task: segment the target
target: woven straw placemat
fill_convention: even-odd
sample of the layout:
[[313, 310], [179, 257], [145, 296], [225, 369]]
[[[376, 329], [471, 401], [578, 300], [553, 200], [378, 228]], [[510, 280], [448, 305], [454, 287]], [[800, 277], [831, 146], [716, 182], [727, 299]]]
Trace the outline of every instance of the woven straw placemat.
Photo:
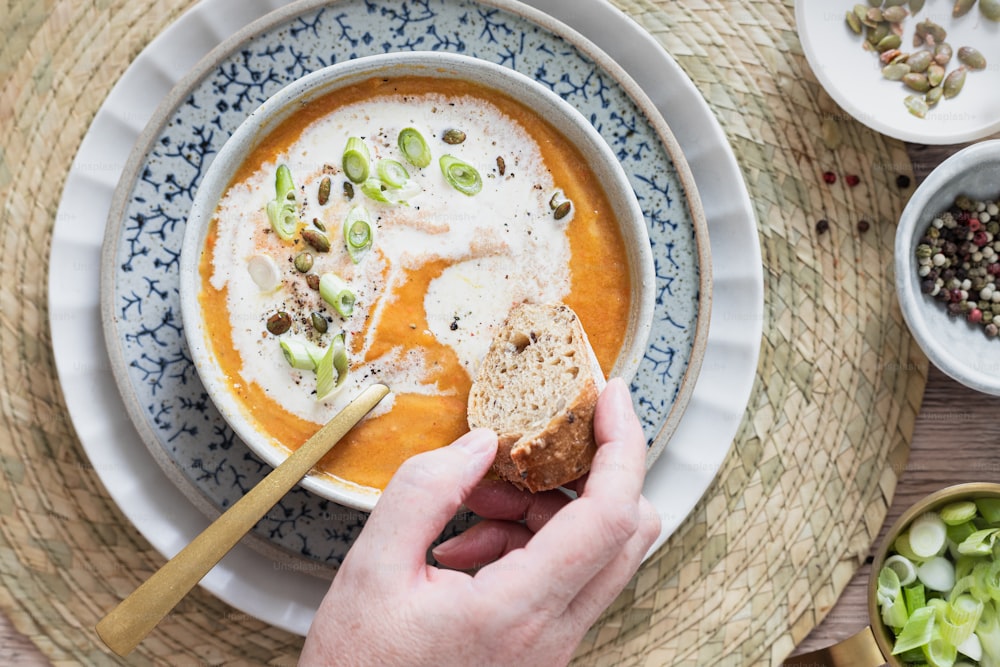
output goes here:
[[[792, 0], [615, 0], [668, 49], [706, 97], [730, 139], [756, 208], [765, 275], [765, 323], [757, 381], [732, 451], [700, 504], [671, 539], [646, 565], [579, 647], [578, 663], [592, 665], [717, 665], [778, 664], [832, 606], [878, 533], [904, 462], [926, 379], [926, 363], [905, 328], [894, 298], [891, 270], [893, 225], [911, 190], [896, 186], [897, 175], [912, 175], [904, 145], [871, 132], [842, 113], [823, 92], [807, 66], [795, 33]], [[48, 248], [61, 189], [74, 153], [105, 96], [139, 50], [192, 3], [188, 0], [105, 0], [96, 2], [7, 0], [4, 43], [0, 44], [0, 269], [3, 287], [0, 299], [0, 468], [0, 609], [57, 664], [113, 662], [93, 632], [94, 623], [118, 600], [115, 591], [131, 589], [163, 561], [118, 511], [88, 464], [65, 409], [55, 371], [46, 312]], [[235, 611], [198, 589], [131, 655], [131, 664], [293, 664], [302, 640]], [[840, 177], [832, 186], [821, 179], [828, 169]], [[848, 172], [861, 178], [856, 188], [844, 184]], [[829, 222], [824, 234], [815, 227], [822, 218]], [[862, 218], [871, 224], [864, 233], [856, 225]]]

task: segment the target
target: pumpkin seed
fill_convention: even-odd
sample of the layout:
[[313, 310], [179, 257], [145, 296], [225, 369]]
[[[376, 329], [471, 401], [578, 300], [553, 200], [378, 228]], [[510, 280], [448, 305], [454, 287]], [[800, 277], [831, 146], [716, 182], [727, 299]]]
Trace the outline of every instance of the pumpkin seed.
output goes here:
[[306, 282], [309, 287], [313, 290], [319, 291], [320, 281], [320, 276], [314, 273], [306, 274]]
[[943, 86], [943, 95], [945, 99], [953, 98], [961, 92], [966, 80], [967, 70], [963, 67], [959, 67], [953, 71], [944, 79]]
[[881, 7], [883, 3], [882, 2], [881, 0], [868, 0], [868, 4], [873, 7]]
[[295, 268], [301, 273], [307, 273], [312, 268], [314, 261], [313, 256], [307, 252], [303, 252], [296, 255], [293, 261]]
[[323, 253], [329, 252], [331, 247], [331, 243], [328, 237], [324, 234], [315, 230], [307, 229], [302, 231], [301, 235], [304, 240], [317, 251]]
[[321, 180], [318, 191], [318, 196], [317, 200], [320, 205], [325, 205], [329, 200], [331, 188], [331, 178], [327, 176]]
[[907, 0], [885, 0], [884, 7], [889, 8], [903, 5], [907, 4]]
[[909, 0], [909, 6], [911, 14], [915, 14], [922, 10], [925, 4], [925, 0]]
[[848, 11], [846, 14], [846, 21], [850, 29], [856, 34], [860, 35], [863, 30], [863, 26], [860, 20], [853, 11]]
[[315, 227], [319, 230], [323, 232], [327, 231], [325, 224], [318, 218], [313, 218], [312, 222]]
[[925, 95], [925, 101], [929, 107], [935, 106], [941, 99], [943, 95], [943, 90], [942, 86], [935, 86], [928, 91]]
[[268, 318], [266, 322], [266, 327], [269, 332], [274, 335], [280, 335], [287, 332], [290, 329], [292, 322], [291, 316], [285, 311], [279, 311]]
[[981, 70], [986, 68], [986, 60], [982, 53], [974, 48], [966, 46], [958, 48], [958, 60], [973, 70]]
[[902, 79], [903, 83], [912, 90], [923, 93], [927, 92], [931, 87], [929, 83], [928, 78], [925, 74], [917, 73], [911, 73], [906, 75]]
[[947, 43], [943, 42], [936, 45], [934, 52], [934, 62], [942, 66], [947, 66], [952, 59], [953, 51], [952, 47]]
[[904, 20], [909, 14], [908, 10], [901, 6], [891, 6], [893, 7], [888, 7], [882, 10], [882, 19], [891, 23], [898, 23]]
[[311, 312], [310, 319], [315, 330], [319, 333], [326, 333], [328, 329], [328, 322], [324, 316], [317, 312]]
[[452, 145], [462, 144], [466, 139], [466, 133], [457, 129], [450, 129], [445, 131], [441, 139], [446, 143]]
[[565, 200], [555, 208], [553, 215], [556, 220], [560, 220], [570, 213], [572, 205], [569, 200]]
[[867, 38], [868, 43], [874, 46], [883, 38], [890, 34], [888, 24], [883, 23], [874, 28], [869, 28]]
[[946, 41], [947, 35], [947, 31], [941, 26], [928, 19], [925, 23], [926, 36], [931, 39], [933, 44], [940, 44]]
[[946, 71], [944, 67], [934, 64], [928, 68], [927, 73], [928, 81], [932, 88], [940, 85], [943, 81]]
[[349, 181], [345, 181], [343, 185], [343, 193], [345, 198], [349, 200], [354, 198], [354, 190], [353, 183]]
[[898, 49], [901, 45], [901, 39], [898, 35], [890, 34], [885, 37], [877, 43], [876, 50], [881, 54], [894, 49]]
[[906, 63], [893, 63], [882, 68], [882, 73], [885, 78], [892, 81], [901, 81], [905, 75], [910, 74], [911, 70], [910, 65]]
[[913, 95], [909, 95], [904, 99], [904, 103], [909, 112], [913, 115], [919, 118], [924, 118], [929, 110], [929, 107], [923, 98]]
[[1000, 0], [980, 0], [979, 4], [981, 13], [988, 19], [994, 21], [1000, 21]]
[[963, 16], [971, 10], [975, 4], [976, 0], [956, 0], [953, 9], [953, 17], [956, 18]]
[[926, 72], [933, 59], [933, 54], [927, 50], [922, 50], [911, 54], [907, 60], [907, 62], [912, 72]]
[[869, 8], [864, 5], [856, 4], [852, 10], [858, 19], [863, 23], [867, 20], [867, 13]]
[[898, 60], [905, 55], [898, 49], [891, 49], [882, 53], [879, 56], [881, 62], [886, 65], [900, 61]]

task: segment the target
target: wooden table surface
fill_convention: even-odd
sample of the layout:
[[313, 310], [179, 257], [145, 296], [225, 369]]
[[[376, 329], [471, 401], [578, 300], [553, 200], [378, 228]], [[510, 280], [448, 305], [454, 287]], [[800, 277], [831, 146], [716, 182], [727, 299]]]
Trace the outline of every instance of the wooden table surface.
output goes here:
[[[883, 527], [885, 531], [907, 507], [927, 494], [950, 484], [972, 481], [1000, 482], [1000, 398], [986, 395], [965, 388], [935, 369], [931, 368], [923, 403], [917, 422], [909, 460], [899, 479], [893, 503]], [[865, 564], [859, 570], [823, 622], [812, 631], [796, 649], [796, 653], [818, 649], [846, 638], [867, 625], [866, 590], [870, 568]], [[15, 629], [8, 618], [0, 612], [0, 665], [16, 665], [20, 667], [34, 667], [51, 664], [32, 643]], [[958, 150], [961, 146], [937, 147], [909, 146], [918, 182], [945, 157]], [[873, 548], [882, 541], [881, 533]]]

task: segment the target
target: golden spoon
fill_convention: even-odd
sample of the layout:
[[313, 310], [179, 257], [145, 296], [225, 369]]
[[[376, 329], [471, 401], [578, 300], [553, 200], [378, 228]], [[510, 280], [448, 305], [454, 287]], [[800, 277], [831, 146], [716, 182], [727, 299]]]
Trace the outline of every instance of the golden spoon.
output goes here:
[[96, 626], [97, 634], [113, 652], [123, 657], [133, 650], [146, 636], [258, 521], [359, 421], [390, 392], [386, 385], [376, 384], [365, 390], [275, 469], [104, 617]]

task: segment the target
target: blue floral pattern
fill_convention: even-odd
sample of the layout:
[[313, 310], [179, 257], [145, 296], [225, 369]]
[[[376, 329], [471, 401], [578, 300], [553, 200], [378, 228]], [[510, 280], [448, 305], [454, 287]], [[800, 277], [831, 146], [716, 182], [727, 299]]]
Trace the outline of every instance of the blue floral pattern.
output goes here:
[[[361, 56], [392, 51], [429, 50], [462, 53], [511, 67], [543, 83], [583, 112], [616, 153], [630, 178], [647, 221], [658, 280], [653, 332], [643, 361], [630, 389], [649, 441], [656, 439], [678, 394], [692, 348], [698, 312], [698, 264], [694, 225], [673, 163], [647, 118], [616, 80], [567, 41], [519, 15], [470, 0], [345, 0], [310, 9], [240, 44], [194, 86], [190, 95], [170, 113], [145, 161], [136, 172], [125, 215], [112, 226], [117, 342], [130, 369], [122, 390], [136, 395], [157, 442], [187, 479], [219, 508], [229, 507], [269, 471], [234, 434], [212, 404], [195, 371], [185, 343], [179, 305], [178, 266], [187, 213], [203, 173], [226, 140], [252, 110], [286, 84], [319, 68]], [[256, 536], [324, 569], [336, 569], [368, 515], [345, 508], [296, 487], [255, 527]], [[462, 515], [450, 524], [445, 537], [461, 531], [474, 519]]]

